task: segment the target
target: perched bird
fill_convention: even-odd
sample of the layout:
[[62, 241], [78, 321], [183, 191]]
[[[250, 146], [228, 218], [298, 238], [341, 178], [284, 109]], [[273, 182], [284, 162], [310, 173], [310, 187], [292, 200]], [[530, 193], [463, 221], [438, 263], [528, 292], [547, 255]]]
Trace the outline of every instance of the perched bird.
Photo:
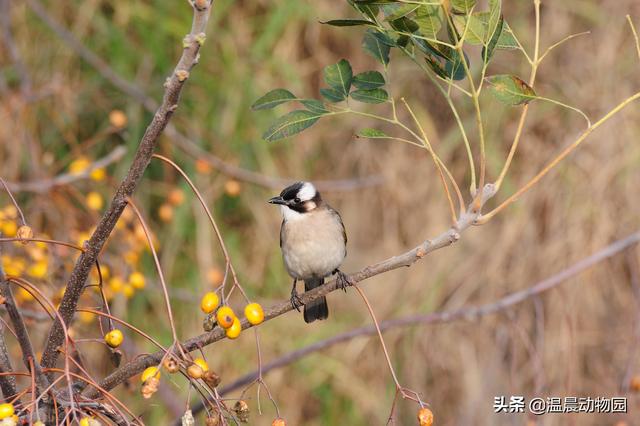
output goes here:
[[[303, 280], [307, 291], [322, 285], [326, 276], [336, 273], [339, 284], [344, 290], [350, 283], [347, 276], [338, 269], [346, 256], [346, 247], [347, 239], [345, 229], [339, 213], [322, 200], [320, 194], [311, 182], [296, 182], [282, 191], [280, 195], [270, 199], [268, 203], [280, 205], [283, 218], [280, 235], [280, 244], [286, 269], [290, 276], [294, 279], [291, 294], [291, 302], [294, 308], [298, 310], [302, 304], [297, 292], [296, 285], [298, 280]], [[328, 318], [328, 308], [325, 296], [304, 305], [304, 319], [307, 323]]]

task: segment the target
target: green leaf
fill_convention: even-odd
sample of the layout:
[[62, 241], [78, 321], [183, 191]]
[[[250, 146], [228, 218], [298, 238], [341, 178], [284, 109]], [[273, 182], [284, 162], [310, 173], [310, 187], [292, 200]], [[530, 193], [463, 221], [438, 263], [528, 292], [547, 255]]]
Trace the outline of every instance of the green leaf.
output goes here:
[[347, 94], [332, 88], [321, 88], [320, 90], [320, 94], [328, 101], [332, 103], [335, 103], [340, 102], [346, 99], [347, 95]]
[[377, 16], [379, 12], [379, 7], [376, 5], [372, 5], [360, 3], [357, 3], [352, 0], [348, 0], [352, 7], [373, 21], [375, 21]]
[[395, 30], [399, 32], [406, 33], [413, 33], [419, 30], [419, 25], [414, 21], [406, 17], [402, 17], [390, 22], [390, 26]]
[[388, 38], [391, 44], [393, 41], [384, 34], [368, 29], [363, 38], [363, 46], [364, 50], [385, 66], [389, 63], [389, 54], [391, 45], [386, 42]]
[[[487, 35], [489, 23], [489, 12], [477, 12], [467, 17], [461, 16], [453, 16], [455, 25], [461, 33], [464, 31], [466, 19], [468, 17], [468, 28], [465, 37], [465, 42], [474, 45], [479, 45], [488, 44], [484, 41], [491, 38]], [[519, 49], [518, 44], [510, 27], [507, 22], [503, 19], [503, 27], [495, 47], [497, 49]]]
[[295, 95], [287, 90], [283, 89], [274, 89], [261, 97], [252, 104], [251, 108], [254, 110], [270, 109], [276, 106], [296, 99]]
[[324, 67], [324, 80], [330, 87], [337, 91], [342, 93], [346, 96], [349, 92], [351, 86], [353, 75], [351, 66], [347, 60], [343, 59], [338, 62], [338, 63]]
[[482, 49], [482, 56], [484, 63], [488, 63], [490, 60], [496, 47], [504, 26], [504, 20], [502, 15], [495, 30], [495, 31], [487, 45]]
[[353, 19], [335, 19], [337, 20], [321, 21], [319, 23], [339, 27], [358, 26], [366, 25], [371, 26], [376, 26], [375, 23], [367, 20]]
[[425, 59], [428, 65], [436, 74], [445, 79], [450, 79], [450, 77], [437, 59], [429, 55], [425, 57]]
[[360, 73], [354, 76], [353, 83], [356, 88], [361, 89], [373, 89], [378, 88], [384, 86], [385, 82], [384, 78], [380, 72], [374, 71], [368, 71]]
[[[463, 62], [461, 57], [457, 50], [449, 48], [448, 46], [439, 46], [441, 51], [446, 59], [444, 68], [448, 78], [455, 80], [461, 80], [465, 78], [466, 74]], [[464, 55], [464, 59], [469, 67], [470, 63], [467, 55], [463, 51]]]
[[385, 102], [388, 98], [388, 93], [383, 89], [378, 88], [376, 89], [361, 89], [351, 92], [350, 96], [355, 100], [360, 102], [369, 103], [373, 104]]
[[316, 99], [303, 99], [305, 100], [300, 100], [300, 103], [307, 108], [310, 112], [321, 113], [327, 113], [328, 111], [325, 107], [324, 103]]
[[500, 101], [509, 105], [516, 105], [525, 104], [536, 98], [536, 94], [534, 90], [521, 79], [513, 75], [496, 75], [485, 78], [489, 85], [490, 92]]
[[459, 13], [468, 14], [476, 4], [477, 0], [452, 0], [450, 1], [453, 11]]
[[406, 47], [409, 41], [409, 36], [405, 35], [400, 35], [396, 40], [395, 42], [397, 46], [402, 47]]
[[430, 43], [422, 39], [412, 36], [412, 41], [425, 55], [430, 56], [434, 55], [448, 60], [449, 58], [436, 47]]
[[424, 6], [420, 6], [416, 11], [414, 21], [418, 24], [420, 32], [425, 38], [436, 39], [437, 35], [441, 28], [444, 20], [442, 8], [440, 6], [430, 5], [426, 5]]
[[383, 132], [379, 130], [371, 128], [365, 128], [361, 130], [357, 133], [357, 137], [362, 137], [374, 139], [379, 138], [389, 138], [389, 136]]
[[496, 30], [498, 25], [501, 18], [501, 0], [489, 0], [489, 11], [487, 31], [483, 39], [484, 45], [488, 44]]
[[382, 9], [385, 14], [385, 21], [393, 21], [401, 18], [406, 16], [410, 14], [420, 7], [420, 5], [412, 4], [406, 4], [402, 5], [390, 5], [382, 6]]
[[354, 0], [355, 4], [358, 5], [383, 5], [397, 2], [397, 0]]
[[277, 119], [275, 123], [262, 135], [263, 139], [267, 141], [273, 141], [288, 137], [301, 132], [316, 123], [323, 114], [304, 110], [295, 110]]

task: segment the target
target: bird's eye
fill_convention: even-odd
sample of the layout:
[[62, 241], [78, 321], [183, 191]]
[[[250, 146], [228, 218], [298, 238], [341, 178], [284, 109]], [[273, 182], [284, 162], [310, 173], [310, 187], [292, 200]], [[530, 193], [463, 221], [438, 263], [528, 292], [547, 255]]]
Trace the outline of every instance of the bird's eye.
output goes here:
[[300, 203], [301, 201], [302, 200], [298, 197], [297, 196], [294, 200], [295, 203]]

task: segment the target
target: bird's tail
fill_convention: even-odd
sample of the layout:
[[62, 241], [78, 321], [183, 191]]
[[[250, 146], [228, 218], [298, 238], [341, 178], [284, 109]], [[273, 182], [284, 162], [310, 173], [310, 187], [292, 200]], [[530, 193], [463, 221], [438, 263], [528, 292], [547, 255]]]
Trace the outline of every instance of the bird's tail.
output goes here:
[[[318, 320], [322, 320], [328, 318], [328, 307], [326, 297], [323, 296], [315, 300], [304, 305], [304, 311], [303, 313], [305, 322], [308, 323]], [[324, 283], [324, 278], [312, 278], [304, 281], [305, 287], [305, 292], [320, 286]]]

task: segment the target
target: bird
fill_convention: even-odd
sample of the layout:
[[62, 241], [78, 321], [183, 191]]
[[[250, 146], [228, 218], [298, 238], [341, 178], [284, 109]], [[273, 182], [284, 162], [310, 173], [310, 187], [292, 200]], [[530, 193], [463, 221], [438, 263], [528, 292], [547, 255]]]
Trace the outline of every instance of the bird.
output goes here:
[[[298, 312], [303, 304], [297, 292], [296, 284], [299, 279], [304, 281], [305, 292], [311, 290], [324, 284], [324, 278], [336, 273], [339, 286], [344, 290], [352, 284], [348, 277], [339, 268], [346, 256], [347, 235], [340, 214], [324, 201], [312, 182], [299, 181], [283, 189], [279, 196], [272, 197], [267, 202], [280, 206], [283, 219], [280, 232], [280, 245], [286, 270], [293, 279], [290, 303]], [[303, 316], [306, 323], [326, 319], [328, 315], [327, 297], [323, 296], [304, 305]]]

